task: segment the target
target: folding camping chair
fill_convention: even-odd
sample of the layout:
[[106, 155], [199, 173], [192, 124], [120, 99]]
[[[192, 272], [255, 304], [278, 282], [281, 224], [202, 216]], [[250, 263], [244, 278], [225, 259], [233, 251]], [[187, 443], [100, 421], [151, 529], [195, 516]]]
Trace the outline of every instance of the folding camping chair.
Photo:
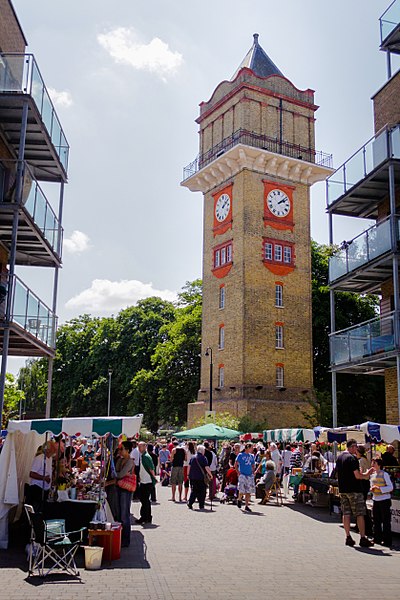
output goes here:
[[82, 545], [83, 539], [83, 533], [87, 528], [82, 528], [76, 531], [69, 532], [65, 532], [65, 526], [64, 521], [59, 520], [45, 521], [40, 513], [36, 513], [31, 505], [24, 504], [25, 510], [31, 529], [31, 534], [29, 552], [29, 575], [33, 575], [35, 570], [39, 576], [44, 577], [48, 576], [54, 569], [60, 569], [70, 575], [75, 576], [79, 576], [79, 572], [76, 566], [75, 559], [75, 555], [78, 549]]

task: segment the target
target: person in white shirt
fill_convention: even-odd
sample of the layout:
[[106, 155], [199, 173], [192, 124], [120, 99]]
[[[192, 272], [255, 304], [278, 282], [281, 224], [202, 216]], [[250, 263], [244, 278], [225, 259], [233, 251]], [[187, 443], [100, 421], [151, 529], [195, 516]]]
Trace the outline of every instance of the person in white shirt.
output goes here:
[[27, 499], [27, 503], [32, 505], [35, 511], [40, 512], [43, 508], [43, 504], [47, 499], [51, 485], [52, 475], [52, 459], [56, 454], [58, 449], [55, 441], [49, 441], [38, 448], [32, 463], [30, 473], [30, 484]]
[[391, 493], [393, 490], [393, 484], [388, 473], [383, 470], [383, 460], [380, 458], [376, 458], [371, 461], [371, 465], [374, 470], [370, 477], [370, 490], [373, 495], [373, 523], [374, 543], [390, 547], [392, 543], [391, 518]]

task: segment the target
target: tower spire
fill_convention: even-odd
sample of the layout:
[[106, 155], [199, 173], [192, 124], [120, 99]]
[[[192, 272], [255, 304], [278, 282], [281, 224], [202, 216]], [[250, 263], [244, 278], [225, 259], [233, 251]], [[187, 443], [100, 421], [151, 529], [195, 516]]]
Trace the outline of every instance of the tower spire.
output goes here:
[[283, 76], [282, 72], [279, 69], [268, 56], [259, 43], [259, 33], [253, 33], [253, 44], [234, 74], [231, 80], [235, 79], [238, 73], [242, 68], [246, 67], [252, 70], [258, 77], [267, 77], [273, 75], [279, 75]]

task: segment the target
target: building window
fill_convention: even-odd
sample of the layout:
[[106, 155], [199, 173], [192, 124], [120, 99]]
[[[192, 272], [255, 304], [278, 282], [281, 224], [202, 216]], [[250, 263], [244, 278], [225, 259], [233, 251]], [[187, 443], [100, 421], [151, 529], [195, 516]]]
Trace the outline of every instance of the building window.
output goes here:
[[293, 263], [292, 262], [292, 250], [290, 246], [285, 246], [284, 249], [284, 263], [289, 264]]
[[278, 307], [283, 307], [283, 285], [281, 284], [276, 284], [275, 287], [275, 306]]
[[221, 267], [228, 264], [232, 263], [232, 243], [231, 241], [214, 249], [214, 259], [213, 263], [215, 268]]
[[284, 387], [284, 367], [280, 365], [279, 365], [277, 366], [276, 367], [276, 387], [280, 388]]
[[283, 325], [281, 324], [276, 324], [275, 327], [275, 347], [278, 349], [282, 349], [284, 348], [283, 331]]
[[274, 260], [278, 262], [281, 262], [282, 260], [282, 246], [279, 244], [275, 244], [274, 249]]
[[283, 242], [280, 240], [268, 239], [264, 238], [264, 249], [263, 253], [264, 257], [264, 261], [267, 263], [276, 264], [294, 267], [294, 245], [290, 242]]
[[224, 309], [225, 307], [225, 287], [226, 286], [222, 285], [219, 290], [219, 307], [220, 309]]
[[219, 366], [218, 381], [218, 386], [221, 388], [225, 387], [224, 386], [224, 366], [222, 365]]
[[222, 324], [219, 328], [219, 341], [218, 346], [220, 350], [223, 350], [224, 348], [225, 338], [224, 331], [224, 327]]

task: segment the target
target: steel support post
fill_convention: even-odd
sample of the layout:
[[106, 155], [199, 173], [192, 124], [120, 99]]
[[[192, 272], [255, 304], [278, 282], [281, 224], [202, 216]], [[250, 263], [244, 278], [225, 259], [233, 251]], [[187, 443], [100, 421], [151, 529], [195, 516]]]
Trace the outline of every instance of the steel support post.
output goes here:
[[13, 215], [12, 235], [10, 248], [8, 278], [8, 288], [4, 326], [1, 370], [0, 375], [0, 415], [2, 420], [3, 414], [6, 377], [10, 335], [10, 322], [14, 298], [13, 295], [15, 287], [14, 282], [18, 228], [18, 212], [22, 197], [24, 172], [24, 157], [29, 106], [27, 100], [24, 100], [22, 111], [21, 126], [18, 155], [18, 160], [16, 180], [16, 188], [15, 205]]

